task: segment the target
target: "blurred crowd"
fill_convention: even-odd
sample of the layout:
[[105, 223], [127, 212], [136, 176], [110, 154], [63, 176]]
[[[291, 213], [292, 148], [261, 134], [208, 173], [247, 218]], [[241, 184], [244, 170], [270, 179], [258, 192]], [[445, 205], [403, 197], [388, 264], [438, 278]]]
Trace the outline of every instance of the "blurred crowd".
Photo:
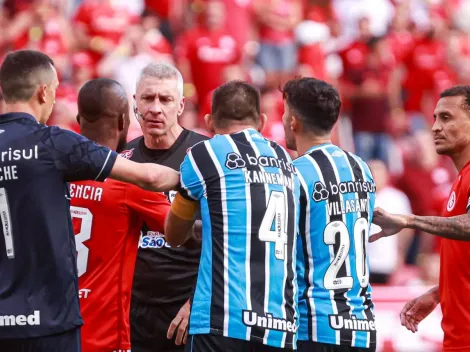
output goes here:
[[[279, 88], [285, 80], [295, 76], [312, 76], [328, 81], [337, 87], [343, 99], [342, 115], [334, 133], [335, 142], [345, 149], [354, 152], [369, 162], [377, 183], [377, 205], [396, 213], [412, 212], [419, 215], [438, 215], [445, 204], [452, 181], [456, 173], [450, 161], [435, 154], [431, 130], [434, 106], [442, 90], [456, 84], [470, 84], [470, 1], [466, 0], [5, 0], [1, 1], [0, 24], [3, 29], [0, 38], [0, 58], [10, 51], [24, 48], [40, 50], [54, 59], [61, 81], [50, 124], [77, 131], [76, 104], [78, 90], [88, 80], [98, 76], [113, 78], [123, 84], [131, 101], [139, 71], [151, 61], [166, 61], [178, 67], [183, 74], [186, 106], [180, 122], [184, 127], [204, 132], [203, 116], [210, 111], [211, 93], [221, 83], [233, 79], [244, 79], [259, 87], [262, 93], [262, 110], [270, 118], [264, 135], [283, 144], [284, 136], [282, 123], [283, 101]], [[387, 284], [431, 284], [437, 281], [439, 243], [432, 237], [410, 232], [374, 244], [370, 249], [372, 282]], [[139, 124], [133, 120], [129, 140], [141, 134]]]

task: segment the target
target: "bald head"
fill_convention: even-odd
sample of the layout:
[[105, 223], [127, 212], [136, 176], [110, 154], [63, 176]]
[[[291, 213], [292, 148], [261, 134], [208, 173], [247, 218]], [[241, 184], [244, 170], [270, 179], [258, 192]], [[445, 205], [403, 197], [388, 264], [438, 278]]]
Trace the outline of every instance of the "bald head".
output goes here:
[[129, 105], [127, 95], [122, 85], [116, 81], [105, 78], [99, 78], [87, 82], [80, 90], [78, 97], [78, 114], [77, 118], [80, 125], [81, 134], [90, 139], [117, 151], [122, 151], [126, 143], [127, 135], [130, 122], [129, 115]]
[[90, 122], [94, 122], [104, 118], [117, 118], [123, 114], [127, 113], [129, 109], [127, 96], [125, 91], [121, 84], [114, 80], [105, 78], [98, 78], [87, 82], [80, 90], [78, 97], [78, 110], [79, 116]]

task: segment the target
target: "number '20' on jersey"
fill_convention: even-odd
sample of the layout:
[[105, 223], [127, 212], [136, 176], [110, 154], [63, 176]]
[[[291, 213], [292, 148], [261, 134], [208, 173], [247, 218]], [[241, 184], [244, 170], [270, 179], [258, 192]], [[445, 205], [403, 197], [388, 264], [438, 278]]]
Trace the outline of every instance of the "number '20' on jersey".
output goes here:
[[361, 347], [368, 347], [376, 343], [375, 325], [369, 280], [369, 269], [366, 250], [375, 201], [375, 185], [368, 166], [358, 157], [330, 143], [310, 148], [305, 154], [294, 161], [301, 183], [300, 219], [297, 255], [297, 271], [299, 287], [299, 306], [300, 316], [299, 339], [317, 341], [323, 343]]
[[286, 151], [275, 143], [267, 140], [252, 128], [235, 134], [220, 135], [196, 145], [189, 151], [181, 167], [182, 196], [199, 201], [203, 225], [202, 240], [202, 251], [197, 282], [194, 294], [190, 319], [190, 334], [215, 334], [281, 347], [295, 348], [298, 323], [295, 260], [296, 242], [298, 226], [298, 202], [300, 195], [300, 183]]

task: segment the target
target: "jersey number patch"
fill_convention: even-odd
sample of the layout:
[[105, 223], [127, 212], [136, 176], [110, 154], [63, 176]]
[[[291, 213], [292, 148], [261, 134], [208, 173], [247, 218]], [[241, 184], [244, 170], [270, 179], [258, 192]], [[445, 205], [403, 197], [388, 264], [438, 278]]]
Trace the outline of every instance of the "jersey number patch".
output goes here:
[[5, 188], [0, 188], [0, 212], [1, 220], [5, 242], [6, 252], [8, 259], [13, 259], [14, 257], [13, 235], [12, 228], [12, 223], [10, 213], [10, 209], [9, 207], [7, 193]]
[[90, 239], [91, 235], [92, 225], [93, 216], [89, 209], [80, 207], [71, 206], [70, 209], [72, 218], [77, 218], [81, 219], [80, 231], [76, 234], [75, 239], [76, 243], [77, 259], [78, 277], [82, 276], [86, 272], [88, 263], [89, 249], [82, 243]]
[[285, 260], [285, 254], [287, 243], [287, 215], [286, 198], [284, 193], [279, 191], [272, 191], [269, 198], [267, 208], [259, 229], [258, 235], [260, 240], [266, 242], [275, 242], [275, 258], [281, 260]]
[[[349, 254], [350, 248], [350, 234], [344, 222], [340, 221], [331, 221], [326, 227], [324, 231], [324, 243], [332, 246], [336, 244], [336, 235], [339, 234], [339, 247], [333, 260], [327, 270], [324, 277], [324, 287], [329, 290], [346, 289], [351, 289], [353, 286], [353, 277], [349, 276], [341, 277], [337, 277], [339, 271]], [[358, 218], [354, 225], [354, 239], [357, 276], [361, 287], [366, 287], [369, 282], [369, 272], [366, 260], [366, 239], [368, 238], [369, 226], [368, 221], [364, 218]]]

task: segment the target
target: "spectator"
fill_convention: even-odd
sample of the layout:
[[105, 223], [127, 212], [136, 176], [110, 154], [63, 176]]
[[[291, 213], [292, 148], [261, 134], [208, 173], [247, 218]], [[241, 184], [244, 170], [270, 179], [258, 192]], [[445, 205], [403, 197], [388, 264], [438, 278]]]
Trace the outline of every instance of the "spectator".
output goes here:
[[226, 9], [223, 1], [219, 0], [206, 0], [200, 20], [200, 24], [184, 33], [180, 39], [175, 50], [175, 55], [177, 59], [179, 67], [185, 79], [193, 82], [196, 88], [197, 98], [200, 103], [204, 102], [208, 94], [218, 86], [224, 82], [223, 74], [225, 69], [233, 65], [239, 64], [241, 59], [241, 51], [236, 41], [228, 32], [225, 28], [226, 20]]
[[266, 72], [266, 87], [271, 88], [278, 87], [283, 81], [287, 80], [294, 71], [297, 63], [297, 50], [294, 39], [294, 28], [302, 20], [302, 4], [300, 0], [255, 0], [254, 6], [259, 25], [260, 45], [260, 49], [258, 59], [259, 63]]
[[[389, 284], [391, 276], [404, 264], [404, 259], [414, 231], [405, 228], [399, 236], [385, 238], [386, 241], [378, 241], [370, 244], [368, 249], [370, 269], [370, 282], [373, 284]], [[380, 207], [392, 213], [411, 214], [411, 207], [407, 196], [402, 192], [390, 184], [388, 171], [386, 166], [381, 160], [371, 160], [368, 163], [375, 181], [376, 189], [376, 207]], [[377, 227], [373, 224], [372, 228]]]

